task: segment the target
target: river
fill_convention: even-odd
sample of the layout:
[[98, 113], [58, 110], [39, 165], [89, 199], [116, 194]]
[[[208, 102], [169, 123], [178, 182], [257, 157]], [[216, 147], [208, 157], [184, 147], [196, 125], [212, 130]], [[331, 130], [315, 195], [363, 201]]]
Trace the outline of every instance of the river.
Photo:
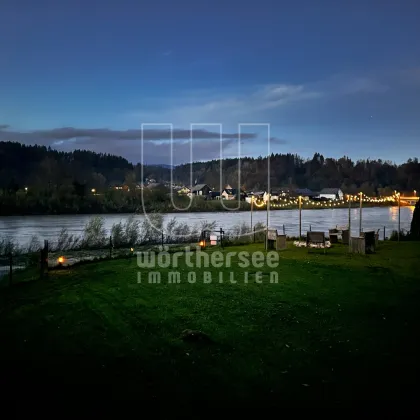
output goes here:
[[[81, 236], [85, 225], [92, 215], [48, 215], [46, 216], [16, 216], [0, 217], [0, 239], [10, 238], [21, 246], [26, 246], [34, 235], [41, 241], [45, 239], [55, 240], [62, 228], [66, 228], [69, 233]], [[198, 224], [204, 221], [211, 222], [215, 221], [217, 228], [229, 229], [241, 222], [250, 223], [250, 212], [226, 212], [217, 212], [171, 213], [165, 215], [165, 223], [175, 217], [179, 223]], [[309, 229], [328, 232], [329, 228], [348, 224], [348, 209], [341, 208], [337, 209], [302, 210], [302, 234]], [[391, 230], [398, 230], [398, 207], [372, 207], [362, 209], [362, 225], [364, 230], [380, 229], [380, 239], [382, 239], [384, 225], [386, 230], [386, 236], [390, 236]], [[271, 210], [269, 226], [282, 231], [284, 225], [287, 236], [299, 236], [299, 213], [297, 209], [292, 210]], [[409, 231], [414, 207], [401, 207], [401, 228]], [[128, 218], [129, 214], [103, 215], [108, 233], [113, 224]], [[354, 207], [351, 211], [352, 234], [357, 235], [359, 227], [359, 209]], [[253, 216], [253, 224], [260, 222], [266, 223], [266, 211], [254, 211]], [[145, 215], [135, 215], [136, 219], [143, 221]]]

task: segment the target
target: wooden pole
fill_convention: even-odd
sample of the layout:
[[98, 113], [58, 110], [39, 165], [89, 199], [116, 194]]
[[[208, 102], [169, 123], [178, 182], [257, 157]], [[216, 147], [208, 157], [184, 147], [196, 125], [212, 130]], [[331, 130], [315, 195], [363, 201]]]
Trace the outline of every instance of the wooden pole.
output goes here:
[[301, 231], [302, 217], [301, 213], [302, 209], [302, 198], [303, 197], [299, 196], [299, 243], [301, 240]]
[[349, 238], [348, 236], [349, 242], [349, 252], [351, 252], [351, 199], [349, 194], [348, 197], [349, 207], [348, 216], [348, 220]]
[[252, 232], [253, 224], [253, 208], [254, 196], [252, 196], [251, 199], [251, 214], [250, 216], [251, 220], [250, 222], [251, 230]]
[[362, 230], [362, 204], [363, 194], [364, 193], [360, 192], [360, 212], [359, 217], [360, 215], [359, 224], [359, 236], [361, 236]]
[[386, 228], [384, 225], [383, 232], [383, 236], [385, 242], [386, 234]]
[[[268, 250], [268, 239], [269, 221], [270, 201], [270, 189], [269, 187], [268, 192], [267, 206], [266, 219], [266, 234], [265, 249]], [[269, 158], [268, 159], [269, 161]]]
[[398, 241], [400, 241], [400, 223], [401, 219], [400, 208], [400, 193], [398, 193]]

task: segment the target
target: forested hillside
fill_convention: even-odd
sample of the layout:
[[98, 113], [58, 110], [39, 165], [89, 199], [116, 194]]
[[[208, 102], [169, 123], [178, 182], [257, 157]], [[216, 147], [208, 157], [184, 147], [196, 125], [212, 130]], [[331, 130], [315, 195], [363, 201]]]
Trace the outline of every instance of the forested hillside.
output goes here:
[[[66, 153], [40, 146], [30, 146], [9, 142], [0, 142], [0, 214], [123, 212], [136, 211], [141, 203], [141, 195], [136, 187], [147, 179], [157, 183], [171, 180], [171, 168], [158, 166], [144, 166], [143, 171], [139, 164], [134, 165], [122, 157], [79, 150]], [[338, 159], [326, 158], [317, 153], [308, 161], [294, 154], [273, 154], [270, 159], [271, 187], [308, 188], [317, 191], [325, 187], [341, 187], [346, 194], [361, 191], [368, 195], [388, 195], [394, 191], [420, 191], [420, 164], [416, 158], [400, 165], [379, 160], [353, 161], [346, 157]], [[173, 181], [178, 184], [187, 185], [198, 183], [206, 183], [216, 190], [220, 189], [220, 162], [215, 160], [206, 162], [195, 162], [192, 166], [192, 177], [190, 164], [180, 165], [173, 169]], [[246, 190], [264, 190], [267, 185], [267, 158], [243, 158], [240, 163], [240, 186]], [[148, 190], [144, 195], [148, 206], [169, 211], [171, 205], [164, 188]], [[238, 184], [238, 159], [223, 160], [222, 185], [229, 184], [236, 188]], [[110, 189], [114, 185], [126, 185], [131, 192]]]

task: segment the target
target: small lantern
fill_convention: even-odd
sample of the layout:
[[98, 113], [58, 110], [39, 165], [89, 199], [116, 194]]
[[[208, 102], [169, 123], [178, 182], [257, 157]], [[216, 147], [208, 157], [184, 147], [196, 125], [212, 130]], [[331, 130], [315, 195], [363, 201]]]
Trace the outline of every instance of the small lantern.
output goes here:
[[62, 265], [65, 261], [65, 257], [63, 256], [59, 256], [61, 257], [58, 257], [57, 261], [59, 265]]

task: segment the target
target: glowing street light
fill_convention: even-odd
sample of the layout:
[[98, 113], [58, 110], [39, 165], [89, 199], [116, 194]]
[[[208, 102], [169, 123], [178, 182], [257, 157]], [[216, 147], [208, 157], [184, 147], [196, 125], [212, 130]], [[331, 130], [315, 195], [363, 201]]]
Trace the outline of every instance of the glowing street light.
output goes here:
[[96, 193], [96, 189], [94, 188], [92, 188], [91, 191], [92, 193]]

